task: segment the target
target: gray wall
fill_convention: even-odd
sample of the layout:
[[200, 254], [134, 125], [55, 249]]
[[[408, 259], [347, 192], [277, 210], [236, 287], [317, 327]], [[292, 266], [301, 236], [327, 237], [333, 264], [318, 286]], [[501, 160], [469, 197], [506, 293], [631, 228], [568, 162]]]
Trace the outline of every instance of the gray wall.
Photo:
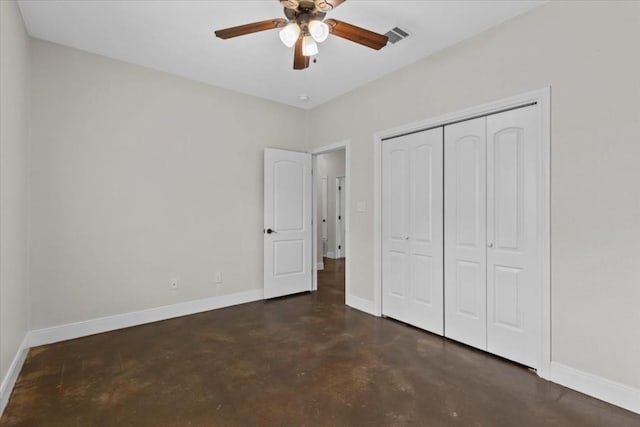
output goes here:
[[373, 300], [373, 211], [355, 212], [356, 203], [361, 200], [372, 206], [374, 188], [372, 135], [376, 132], [548, 86], [552, 86], [552, 201], [552, 357], [554, 361], [631, 386], [640, 387], [640, 336], [637, 329], [640, 324], [640, 198], [637, 184], [640, 180], [640, 17], [640, 2], [552, 2], [515, 19], [374, 82], [312, 111], [310, 127], [311, 148], [347, 139], [352, 142], [351, 211], [352, 290], [357, 297]]
[[29, 84], [29, 40], [25, 30], [20, 12], [15, 2], [2, 2], [0, 4], [0, 203], [0, 378], [4, 378], [28, 330], [27, 240], [27, 201], [28, 197], [27, 178]]
[[[289, 107], [54, 44], [32, 40], [31, 193], [31, 328], [36, 329], [192, 300], [262, 288], [263, 168], [263, 148], [268, 146], [297, 149], [304, 145], [306, 112]], [[171, 278], [179, 278], [178, 290], [168, 289]], [[222, 272], [223, 284], [214, 285], [215, 272]]]

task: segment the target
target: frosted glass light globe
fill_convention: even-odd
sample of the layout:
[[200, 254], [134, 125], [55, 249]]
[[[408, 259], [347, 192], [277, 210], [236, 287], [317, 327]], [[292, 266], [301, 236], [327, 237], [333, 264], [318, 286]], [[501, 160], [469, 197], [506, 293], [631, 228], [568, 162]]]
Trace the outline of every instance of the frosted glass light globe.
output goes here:
[[279, 33], [281, 41], [288, 47], [293, 47], [297, 41], [299, 37], [300, 33], [300, 27], [295, 23], [290, 23], [283, 28]]
[[305, 36], [303, 39], [302, 50], [303, 56], [312, 56], [317, 54], [318, 52], [318, 47], [314, 39], [310, 36]]
[[314, 38], [315, 41], [320, 43], [324, 41], [328, 38], [330, 32], [329, 27], [326, 23], [318, 20], [314, 20], [309, 22], [308, 27], [310, 35]]

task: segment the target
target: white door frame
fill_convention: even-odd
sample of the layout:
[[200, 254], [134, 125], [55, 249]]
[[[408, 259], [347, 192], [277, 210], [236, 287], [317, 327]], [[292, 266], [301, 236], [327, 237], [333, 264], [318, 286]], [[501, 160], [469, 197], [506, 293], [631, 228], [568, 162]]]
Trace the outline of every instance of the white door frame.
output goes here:
[[[316, 148], [309, 151], [312, 155], [312, 169], [315, 177], [317, 170], [317, 155], [341, 150], [345, 150], [345, 185], [346, 189], [345, 198], [345, 297], [345, 305], [349, 299], [351, 294], [350, 263], [350, 211], [351, 189], [350, 180], [351, 158], [351, 149], [349, 139], [336, 143]], [[312, 245], [313, 260], [312, 281], [312, 290], [317, 290], [317, 263], [318, 239], [317, 226], [318, 222], [317, 213], [317, 185], [313, 185], [312, 194], [313, 230]]]
[[[335, 194], [335, 225], [335, 251], [334, 251], [336, 258], [342, 258], [345, 251], [339, 247], [342, 246], [346, 246], [346, 242], [343, 241], [341, 230], [342, 229], [340, 221], [345, 219], [339, 220], [341, 203], [340, 196], [341, 190], [339, 190], [340, 184], [340, 180], [344, 180], [344, 185], [346, 189], [346, 178], [343, 176], [336, 177]], [[346, 196], [345, 198], [345, 206], [346, 204]]]
[[539, 230], [541, 230], [540, 253], [542, 279], [541, 288], [542, 301], [540, 316], [540, 347], [538, 359], [537, 373], [540, 377], [548, 379], [551, 360], [551, 312], [550, 239], [551, 233], [550, 212], [550, 103], [551, 87], [541, 89], [492, 102], [387, 130], [374, 133], [374, 296], [374, 315], [381, 316], [382, 293], [381, 284], [382, 262], [381, 195], [382, 189], [381, 184], [382, 160], [381, 151], [383, 140], [409, 133], [416, 132], [453, 123], [459, 121], [536, 103], [539, 110], [539, 134], [541, 138], [540, 150], [541, 168], [539, 187]]
[[321, 224], [322, 228], [322, 234], [321, 238], [323, 243], [323, 257], [328, 251], [328, 176], [319, 177], [321, 180], [321, 192], [320, 196], [322, 201], [322, 217], [323, 223]]

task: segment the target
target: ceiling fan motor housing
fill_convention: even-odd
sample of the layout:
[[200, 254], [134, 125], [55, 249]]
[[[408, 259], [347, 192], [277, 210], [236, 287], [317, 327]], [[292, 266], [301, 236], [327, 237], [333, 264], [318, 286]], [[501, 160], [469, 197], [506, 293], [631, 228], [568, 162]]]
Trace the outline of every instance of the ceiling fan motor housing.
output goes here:
[[301, 2], [299, 7], [295, 10], [290, 8], [284, 7], [284, 13], [287, 19], [292, 22], [295, 22], [302, 27], [306, 27], [307, 24], [312, 20], [323, 20], [327, 14], [315, 8], [315, 3], [309, 2], [310, 7], [305, 7], [308, 5], [304, 3], [306, 2]]

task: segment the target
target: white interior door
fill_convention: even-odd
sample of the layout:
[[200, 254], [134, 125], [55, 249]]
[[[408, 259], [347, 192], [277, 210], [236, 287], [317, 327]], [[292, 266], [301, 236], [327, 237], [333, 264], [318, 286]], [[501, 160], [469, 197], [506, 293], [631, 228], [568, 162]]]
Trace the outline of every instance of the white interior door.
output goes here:
[[346, 190], [344, 177], [338, 177], [336, 180], [336, 258], [343, 258], [346, 252], [345, 243], [345, 201], [345, 196]]
[[321, 180], [321, 223], [322, 253], [323, 257], [327, 255], [328, 247], [328, 177], [324, 176]]
[[400, 137], [383, 143], [383, 190], [382, 194], [383, 276], [382, 283], [383, 295], [382, 310], [383, 314], [435, 333], [442, 335], [443, 331], [443, 168], [443, 138], [442, 127]]
[[265, 149], [264, 156], [264, 289], [265, 299], [311, 290], [312, 286], [312, 177], [311, 171], [312, 159], [311, 154], [276, 149]]
[[472, 346], [486, 350], [486, 178], [486, 133], [485, 124], [486, 118], [481, 118], [465, 121], [445, 127], [445, 199], [444, 203], [445, 243], [444, 279], [445, 283], [445, 336]]
[[536, 367], [538, 358], [540, 306], [541, 306], [540, 283], [538, 223], [539, 142], [536, 107], [532, 106], [493, 115], [487, 117], [487, 314], [487, 341], [488, 351], [529, 366]]

